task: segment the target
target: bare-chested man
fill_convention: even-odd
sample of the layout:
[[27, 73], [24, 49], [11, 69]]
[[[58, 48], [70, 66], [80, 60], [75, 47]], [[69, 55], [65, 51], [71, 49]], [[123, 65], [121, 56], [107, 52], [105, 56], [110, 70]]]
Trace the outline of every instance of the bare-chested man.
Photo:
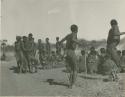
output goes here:
[[78, 29], [77, 25], [71, 25], [71, 31], [72, 33], [67, 35], [67, 36], [60, 41], [60, 44], [64, 42], [65, 40], [66, 42], [66, 63], [69, 65], [70, 69], [70, 75], [69, 79], [70, 83], [69, 88], [73, 88], [72, 87], [74, 84], [76, 80], [77, 72], [77, 58], [75, 53], [76, 45], [76, 44], [80, 44], [79, 43], [77, 39], [77, 35]]

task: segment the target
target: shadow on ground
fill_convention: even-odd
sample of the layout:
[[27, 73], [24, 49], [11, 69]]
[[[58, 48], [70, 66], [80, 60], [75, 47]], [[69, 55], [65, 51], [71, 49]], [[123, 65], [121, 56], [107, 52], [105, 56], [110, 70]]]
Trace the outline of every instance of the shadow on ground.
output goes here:
[[92, 76], [80, 75], [80, 77], [86, 79], [99, 80], [103, 80], [103, 78]]
[[18, 68], [16, 66], [12, 66], [12, 67], [8, 69], [13, 71], [13, 73], [19, 73]]
[[47, 79], [46, 82], [47, 82], [51, 85], [59, 85], [68, 87], [68, 84], [63, 83], [65, 82], [58, 82], [53, 80], [55, 79]]

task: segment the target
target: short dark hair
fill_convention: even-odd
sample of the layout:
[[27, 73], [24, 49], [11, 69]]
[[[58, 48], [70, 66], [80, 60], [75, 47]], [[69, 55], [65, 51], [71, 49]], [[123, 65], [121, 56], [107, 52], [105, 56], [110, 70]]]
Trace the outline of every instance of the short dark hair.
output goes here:
[[78, 30], [78, 26], [74, 24], [72, 25], [71, 26], [71, 30], [72, 32]]
[[56, 37], [56, 40], [59, 40], [59, 37]]
[[119, 54], [122, 52], [119, 50], [116, 52]]
[[38, 39], [38, 41], [43, 41], [40, 39]]
[[23, 39], [27, 39], [27, 37], [25, 36], [23, 36]]
[[46, 39], [47, 40], [49, 40], [48, 36]]
[[84, 55], [85, 54], [85, 50], [81, 50], [81, 54]]
[[100, 52], [103, 53], [107, 52], [106, 51], [105, 48], [100, 48]]
[[16, 36], [17, 41], [18, 40], [21, 40], [21, 36]]
[[93, 45], [90, 49], [91, 51], [96, 49], [95, 48]]
[[29, 33], [29, 36], [33, 36], [33, 34], [31, 33]]
[[117, 25], [118, 24], [117, 21], [118, 20], [112, 19], [110, 23], [112, 25]]

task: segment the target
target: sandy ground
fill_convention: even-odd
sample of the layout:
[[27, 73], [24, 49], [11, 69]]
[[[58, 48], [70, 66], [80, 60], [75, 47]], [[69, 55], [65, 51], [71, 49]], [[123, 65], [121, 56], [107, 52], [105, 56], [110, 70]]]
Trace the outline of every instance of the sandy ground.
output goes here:
[[[31, 73], [23, 74], [19, 74], [15, 72], [16, 61], [15, 60], [14, 56], [11, 54], [9, 54], [9, 57], [7, 61], [5, 62], [1, 62], [0, 85], [0, 95], [3, 96], [92, 96], [97, 97], [95, 96], [114, 97], [125, 97], [123, 93], [125, 89], [124, 87], [125, 85], [124, 81], [125, 74], [119, 74], [120, 79], [119, 82], [105, 82], [102, 80], [108, 76], [94, 75], [87, 75], [83, 73], [79, 74], [78, 75], [77, 80], [74, 87], [72, 89], [68, 89], [67, 86], [68, 82], [68, 78], [67, 73], [66, 73], [62, 71], [66, 69], [64, 67], [60, 68], [44, 70], [38, 70], [38, 73], [29, 74]], [[54, 81], [52, 85], [49, 84], [48, 79], [53, 79], [53, 81]]]

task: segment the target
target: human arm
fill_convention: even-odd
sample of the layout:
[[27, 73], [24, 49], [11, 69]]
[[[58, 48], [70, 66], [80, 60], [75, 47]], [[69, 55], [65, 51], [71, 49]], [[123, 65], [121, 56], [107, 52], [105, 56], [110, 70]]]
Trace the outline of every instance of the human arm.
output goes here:
[[61, 44], [66, 40], [68, 36], [64, 37], [61, 41], [58, 42]]
[[125, 33], [125, 32], [121, 32], [121, 33], [116, 34], [113, 36], [117, 36], [124, 35]]
[[73, 35], [72, 41], [79, 45], [83, 45], [77, 40], [77, 34], [76, 33], [74, 34]]

